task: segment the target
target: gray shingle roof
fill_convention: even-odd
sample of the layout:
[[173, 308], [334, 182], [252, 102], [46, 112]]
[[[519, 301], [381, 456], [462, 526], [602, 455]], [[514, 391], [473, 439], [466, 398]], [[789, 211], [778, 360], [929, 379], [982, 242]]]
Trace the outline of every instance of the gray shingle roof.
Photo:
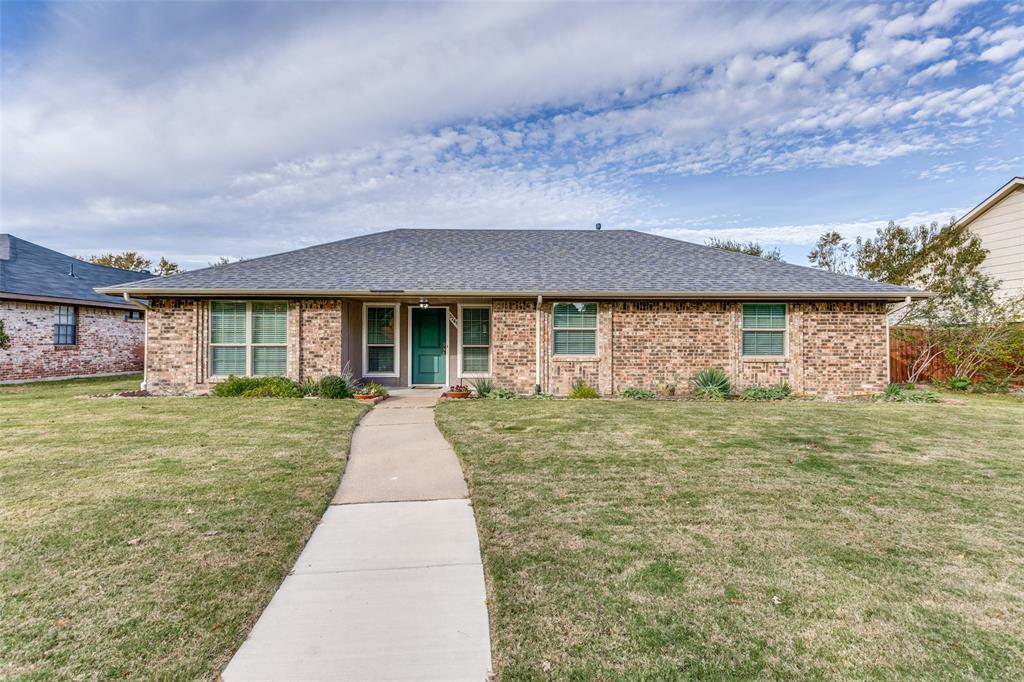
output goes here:
[[740, 293], [847, 296], [854, 298], [900, 298], [921, 293], [904, 288], [790, 264], [774, 262], [632, 230], [431, 230], [401, 229], [371, 234], [256, 259], [113, 287], [112, 291], [144, 294], [231, 293], [348, 293], [398, 291], [413, 293], [553, 293], [713, 295]]
[[85, 262], [8, 234], [0, 234], [0, 299], [6, 294], [37, 297], [56, 300], [91, 301], [103, 306], [132, 308], [136, 307], [95, 291], [96, 287], [109, 286], [135, 280], [152, 278], [152, 274], [148, 272], [138, 272], [103, 266]]

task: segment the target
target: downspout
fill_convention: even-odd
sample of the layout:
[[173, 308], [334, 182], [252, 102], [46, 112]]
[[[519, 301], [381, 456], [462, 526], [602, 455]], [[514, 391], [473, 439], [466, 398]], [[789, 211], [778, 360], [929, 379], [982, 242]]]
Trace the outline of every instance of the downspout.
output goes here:
[[542, 335], [541, 330], [542, 318], [541, 307], [543, 300], [543, 296], [538, 293], [535, 314], [536, 323], [535, 336], [535, 395], [541, 395], [541, 343]]
[[[145, 314], [143, 322], [144, 334], [143, 380], [140, 385], [140, 390], [146, 390], [147, 382], [148, 360], [148, 331], [149, 315]], [[132, 298], [127, 292], [123, 292], [123, 297], [126, 303], [139, 305], [147, 311], [150, 310], [150, 306], [142, 301]]]

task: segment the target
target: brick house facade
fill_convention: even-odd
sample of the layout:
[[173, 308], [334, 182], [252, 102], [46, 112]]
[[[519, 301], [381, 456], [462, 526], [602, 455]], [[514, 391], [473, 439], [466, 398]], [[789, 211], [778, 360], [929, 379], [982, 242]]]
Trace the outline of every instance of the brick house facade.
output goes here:
[[610, 397], [629, 387], [650, 389], [672, 383], [683, 393], [696, 372], [716, 367], [728, 373], [734, 389], [786, 381], [797, 393], [830, 396], [876, 393], [888, 384], [888, 305], [929, 296], [927, 292], [764, 259], [629, 230], [400, 230], [375, 233], [218, 267], [100, 289], [104, 293], [149, 299], [146, 386], [155, 393], [205, 393], [228, 375], [284, 376], [299, 381], [350, 370], [353, 377], [397, 387], [454, 385], [487, 376], [495, 385], [525, 395], [538, 391], [564, 396], [578, 379]]
[[140, 303], [97, 293], [98, 287], [153, 278], [151, 273], [114, 268], [84, 261], [8, 234], [0, 234], [0, 322], [10, 340], [9, 348], [0, 348], [0, 383], [4, 383], [140, 372], [144, 365], [144, 309]]
[[55, 309], [57, 304], [28, 301], [0, 299], [0, 317], [11, 340], [9, 349], [0, 350], [0, 382], [16, 382], [46, 379], [138, 372], [143, 371], [144, 339], [144, 319], [126, 319], [128, 312], [123, 309], [87, 306], [75, 306], [77, 318], [76, 344], [57, 345], [54, 341]]
[[[557, 395], [566, 395], [575, 379], [582, 379], [605, 395], [614, 395], [626, 387], [654, 388], [658, 383], [673, 383], [683, 389], [695, 372], [711, 366], [727, 370], [736, 388], [788, 381], [796, 392], [817, 395], [852, 395], [879, 392], [888, 382], [886, 304], [878, 301], [797, 301], [787, 304], [785, 353], [777, 357], [746, 357], [742, 352], [742, 301], [598, 300], [597, 349], [593, 356], [569, 356], [553, 353], [552, 302], [540, 303], [540, 390]], [[147, 389], [161, 394], [206, 393], [219, 378], [210, 376], [210, 304], [206, 299], [169, 298], [152, 300], [148, 316]], [[362, 300], [320, 298], [287, 300], [287, 376], [297, 381], [340, 373], [346, 364], [357, 377], [362, 376]], [[455, 383], [462, 376], [455, 358], [459, 302], [489, 306], [491, 323], [490, 374], [495, 384], [526, 395], [535, 391], [538, 325], [537, 302], [532, 299], [462, 299], [436, 302], [451, 311], [448, 332], [452, 348], [446, 357], [449, 383]], [[399, 352], [397, 377], [373, 380], [397, 386], [408, 385], [409, 357]], [[405, 337], [415, 300], [401, 300], [397, 336]]]

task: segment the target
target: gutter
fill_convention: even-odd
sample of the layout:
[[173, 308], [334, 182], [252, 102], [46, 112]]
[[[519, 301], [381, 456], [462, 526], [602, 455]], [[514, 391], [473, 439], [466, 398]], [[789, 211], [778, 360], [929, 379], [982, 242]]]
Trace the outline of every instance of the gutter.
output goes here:
[[[239, 296], [248, 298], [299, 297], [350, 297], [368, 300], [389, 300], [406, 297], [480, 297], [503, 298], [532, 298], [538, 295], [536, 291], [490, 290], [396, 290], [385, 292], [369, 290], [334, 289], [280, 289], [204, 288], [128, 289], [120, 287], [96, 288], [99, 293], [111, 295], [136, 295], [150, 297], [193, 297]], [[581, 298], [643, 300], [659, 299], [706, 300], [759, 300], [782, 301], [807, 300], [871, 300], [902, 301], [909, 297], [914, 300], [930, 299], [936, 294], [924, 291], [864, 292], [811, 291], [807, 292], [761, 291], [598, 291], [578, 290], [574, 291], [553, 291], [542, 294], [550, 298]]]
[[[149, 316], [147, 313], [143, 318], [144, 340], [143, 348], [144, 352], [143, 363], [143, 379], [140, 385], [140, 390], [146, 390], [147, 383], [148, 363], [148, 332]], [[122, 294], [126, 303], [138, 305], [149, 311], [150, 307], [147, 303], [137, 299], [134, 299], [126, 292]]]
[[535, 395], [540, 395], [542, 391], [541, 382], [541, 347], [542, 333], [541, 329], [542, 323], [542, 316], [541, 307], [543, 300], [543, 296], [538, 293], [537, 298], [535, 316], [536, 327], [535, 332]]

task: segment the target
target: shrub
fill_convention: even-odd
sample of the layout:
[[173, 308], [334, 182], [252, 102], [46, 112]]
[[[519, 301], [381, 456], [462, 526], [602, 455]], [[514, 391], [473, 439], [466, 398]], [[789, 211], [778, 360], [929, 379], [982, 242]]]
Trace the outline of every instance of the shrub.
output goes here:
[[785, 400], [792, 396], [792, 390], [788, 382], [782, 382], [778, 384], [766, 386], [751, 386], [743, 389], [740, 394], [740, 400], [753, 401], [762, 401]]
[[11, 342], [11, 338], [7, 333], [5, 328], [5, 324], [3, 320], [0, 320], [0, 350], [5, 350], [10, 348]]
[[302, 393], [296, 383], [284, 377], [241, 377], [232, 375], [226, 380], [216, 385], [213, 390], [214, 395], [221, 397], [268, 397], [291, 398], [301, 397]]
[[676, 384], [674, 383], [663, 382], [656, 385], [656, 392], [658, 396], [665, 398], [675, 397], [676, 391]]
[[389, 394], [387, 390], [383, 385], [372, 382], [364, 384], [353, 392], [363, 395], [371, 395], [377, 397], [387, 397]]
[[533, 399], [538, 400], [555, 400], [555, 395], [548, 393], [538, 393], [533, 396]]
[[490, 399], [509, 400], [515, 400], [518, 396], [514, 390], [507, 388], [491, 388], [486, 397]]
[[311, 378], [307, 378], [298, 385], [299, 389], [303, 396], [319, 396], [320, 386], [318, 381]]
[[354, 392], [354, 387], [350, 378], [343, 376], [327, 375], [320, 379], [318, 387], [318, 394], [321, 398], [328, 399], [342, 399], [351, 398]]
[[484, 377], [473, 380], [471, 380], [470, 383], [480, 398], [487, 398], [494, 389], [493, 380], [489, 377]]
[[596, 399], [600, 398], [600, 394], [595, 387], [591, 386], [581, 379], [577, 379], [573, 381], [572, 388], [568, 397], [571, 399]]
[[725, 371], [718, 368], [708, 368], [698, 372], [693, 379], [694, 386], [692, 392], [695, 397], [706, 400], [724, 400], [728, 398], [731, 392], [731, 383]]
[[918, 389], [912, 386], [908, 387], [904, 385], [896, 384], [890, 384], [885, 388], [883, 392], [875, 397], [876, 401], [889, 402], [914, 402], [935, 403], [940, 402], [940, 398], [935, 392], [928, 389]]
[[656, 397], [655, 391], [634, 387], [628, 387], [621, 390], [619, 395], [623, 398], [637, 400], [650, 400]]
[[949, 388], [955, 391], [966, 391], [970, 388], [972, 383], [970, 379], [966, 377], [952, 377], [949, 381]]

